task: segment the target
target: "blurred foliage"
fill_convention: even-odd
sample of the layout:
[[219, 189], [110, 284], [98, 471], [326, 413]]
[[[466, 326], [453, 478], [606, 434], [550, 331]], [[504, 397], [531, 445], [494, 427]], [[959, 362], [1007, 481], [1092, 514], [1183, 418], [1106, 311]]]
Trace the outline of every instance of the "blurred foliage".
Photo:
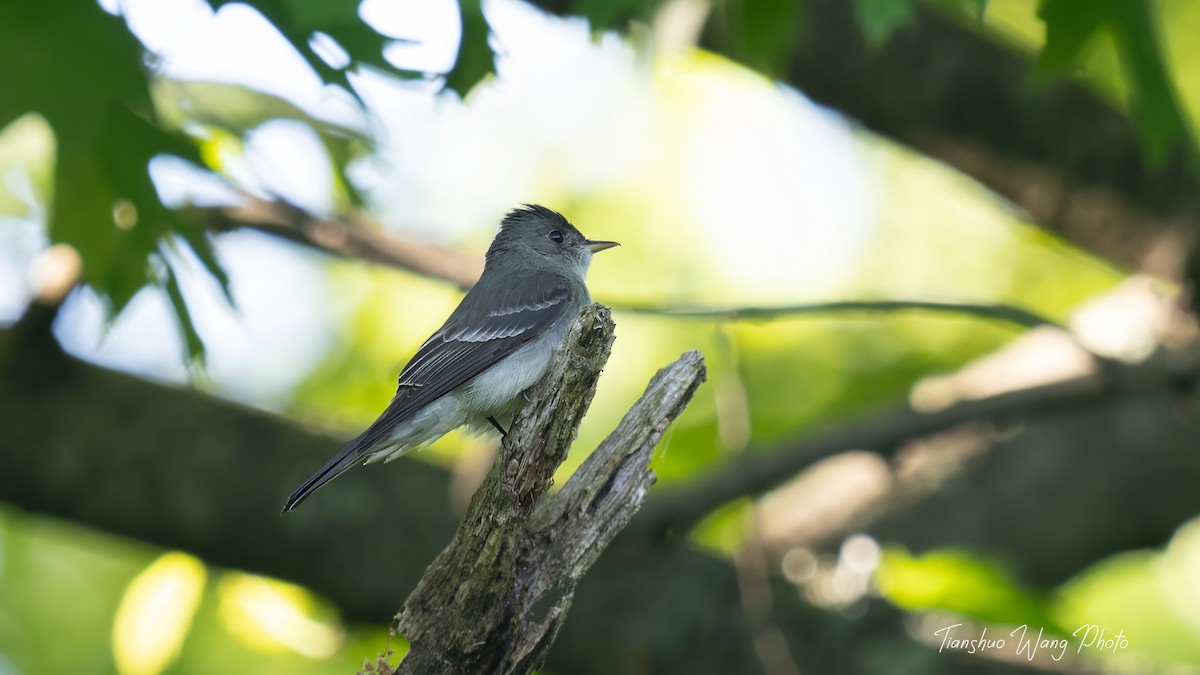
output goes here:
[[[280, 98], [222, 83], [173, 82], [153, 77], [147, 56], [120, 20], [85, 0], [0, 3], [0, 168], [26, 167], [55, 242], [72, 244], [85, 260], [85, 281], [107, 297], [114, 313], [148, 283], [166, 289], [194, 355], [202, 348], [165, 249], [187, 247], [224, 288], [228, 284], [206, 236], [181, 210], [163, 204], [147, 164], [166, 153], [206, 167], [233, 182], [246, 137], [271, 119], [290, 118], [313, 128], [336, 171], [338, 209], [363, 203], [345, 168], [375, 149], [368, 132], [320, 120]], [[28, 516], [0, 511], [0, 672], [7, 661], [24, 673], [348, 672], [385, 647], [384, 630], [341, 627], [332, 609], [307, 592], [272, 580], [204, 567], [181, 553], [158, 552]], [[619, 343], [559, 485], [639, 394], [650, 371], [690, 347], [709, 355], [711, 382], [664, 439], [653, 468], [668, 485], [904, 397], [921, 377], [958, 368], [1015, 336], [1014, 330], [968, 318], [922, 316], [781, 320], [769, 324], [718, 324], [617, 313]], [[871, 138], [881, 195], [874, 232], [840, 291], [859, 298], [952, 294], [1020, 304], [1059, 320], [1081, 301], [1112, 287], [1120, 274], [1022, 222], [978, 187], [949, 170]], [[1179, 570], [1194, 569], [1198, 547], [1193, 526], [1165, 554], [1139, 553], [1101, 563], [1048, 599], [1016, 586], [1000, 565], [945, 551], [914, 558], [891, 550], [880, 573], [887, 596], [904, 609], [948, 608], [986, 621], [1041, 623], [1066, 629], [1085, 619], [1129, 626], [1139, 636], [1137, 658], [1200, 664], [1192, 588]], [[1151, 161], [1195, 150], [1182, 104], [1200, 111], [1200, 78], [1181, 78], [1176, 97], [1168, 64], [1200, 63], [1200, 43], [1184, 33], [1200, 19], [1196, 3], [947, 0], [936, 5], [966, 15], [984, 30], [1017, 31], [1052, 78], [1081, 71], [1093, 83], [1128, 98]], [[565, 212], [584, 230], [622, 241], [631, 252], [598, 265], [592, 279], [597, 298], [691, 304], [744, 301], [750, 294], [731, 271], [694, 264], [716, 251], [732, 260], [735, 253], [702, 236], [680, 238], [691, 219], [674, 146], [584, 196], [550, 181], [543, 196], [570, 204]], [[394, 390], [395, 374], [460, 296], [445, 285], [384, 269], [334, 261], [328, 266], [343, 334], [292, 395], [290, 414], [347, 431], [370, 421]], [[325, 81], [354, 93], [348, 74], [358, 67], [418, 76], [394, 67], [382, 57], [389, 40], [360, 20], [357, 1], [251, 0]], [[774, 77], [784, 70], [803, 23], [804, 3], [733, 0], [718, 3], [710, 29], [724, 31], [731, 57]], [[703, 102], [706, 86], [734, 88], [749, 98], [776, 87], [723, 59], [703, 52], [655, 66], [663, 97], [665, 138], [689, 122], [681, 113]], [[464, 35], [445, 85], [464, 95], [495, 70], [481, 0], [462, 0], [460, 13]], [[595, 32], [652, 19], [660, 3], [640, 0], [574, 0], [567, 11], [588, 17]], [[863, 34], [881, 47], [916, 14], [910, 0], [854, 0]], [[715, 513], [695, 533], [695, 541], [728, 555], [745, 543], [748, 503], [738, 502]], [[421, 454], [455, 468], [491, 442], [455, 435]], [[330, 63], [317, 53], [323, 33], [348, 54], [348, 64]], [[0, 215], [25, 212], [27, 204], [0, 190]], [[1163, 592], [1182, 583], [1192, 595]], [[1156, 12], [1188, 16], [1166, 23]], [[165, 596], [173, 612], [154, 611]]]
[[[71, 186], [71, 190], [51, 190], [51, 183], [39, 180], [41, 202], [49, 204], [48, 229], [53, 242], [72, 245], [84, 262], [83, 280], [99, 292], [114, 317], [147, 284], [165, 288], [186, 339], [187, 354], [200, 359], [204, 349], [163, 248], [185, 245], [227, 293], [228, 280], [202, 228], [162, 202], [149, 174], [150, 159], [169, 154], [203, 165], [196, 143], [160, 114], [163, 97], [151, 97], [152, 74], [144, 50], [119, 17], [110, 16], [93, 0], [49, 0], [35, 3], [5, 3], [0, 9], [0, 87], [9, 94], [0, 99], [0, 131], [30, 111], [44, 118], [55, 134], [54, 186]], [[383, 68], [395, 75], [414, 75], [387, 65], [381, 52], [388, 41], [359, 18], [357, 0], [317, 3], [282, 0], [249, 3], [275, 24], [322, 77], [352, 90], [345, 75], [352, 66]], [[464, 39], [448, 83], [464, 92], [493, 70], [487, 29], [478, 0], [464, 3]], [[362, 203], [354, 187], [341, 173], [355, 153], [338, 139], [355, 137], [326, 125], [322, 132], [350, 203]], [[350, 55], [350, 65], [337, 69], [320, 58], [311, 43], [318, 31], [336, 42]], [[44, 166], [45, 159], [30, 159], [30, 148], [17, 148], [11, 140], [7, 148], [0, 144], [0, 166]], [[258, 109], [258, 115], [304, 117], [276, 102]], [[235, 130], [244, 133], [246, 121], [233, 109], [222, 122], [235, 121]], [[6, 194], [0, 204], [8, 212], [19, 210]], [[195, 86], [189, 86], [191, 100], [195, 100]], [[229, 3], [215, 0], [216, 9]], [[271, 97], [256, 95], [263, 104]], [[203, 114], [193, 121], [204, 125]]]
[[708, 514], [694, 529], [690, 536], [695, 544], [723, 556], [731, 558], [744, 548], [751, 535], [752, 520], [754, 516], [754, 502], [749, 499], [740, 499], [723, 506]]
[[[882, 46], [894, 31], [906, 25], [915, 18], [914, 11], [921, 3], [916, 0], [853, 0], [858, 22], [868, 40], [877, 47]], [[950, 15], [967, 17], [981, 23], [988, 12], [989, 3], [995, 0], [929, 0], [929, 4]]]
[[[118, 314], [138, 290], [149, 284], [166, 288], [192, 356], [201, 356], [203, 347], [162, 248], [169, 242], [188, 247], [224, 288], [228, 282], [205, 234], [176, 210], [163, 205], [150, 179], [147, 163], [157, 155], [176, 155], [201, 164], [194, 142], [180, 133], [178, 120], [163, 119], [164, 100], [150, 97], [150, 75], [141, 47], [121, 23], [88, 0], [53, 0], [37, 3], [7, 3], [0, 13], [0, 55], [8, 65], [0, 75], [0, 87], [17, 94], [0, 102], [0, 129], [32, 110], [46, 119], [56, 137], [55, 184], [72, 184], [71, 195], [56, 194], [48, 211], [52, 241], [73, 245], [84, 260], [84, 279], [110, 303], [110, 312]], [[1066, 74], [1076, 69], [1100, 34], [1110, 35], [1130, 85], [1132, 110], [1141, 130], [1148, 159], [1159, 163], [1180, 147], [1193, 161], [1199, 156], [1164, 62], [1151, 6], [1140, 0], [1101, 0], [1089, 3], [1044, 0], [1039, 11], [1047, 37], [1038, 61], [1045, 76]], [[356, 94], [347, 77], [355, 68], [369, 68], [403, 77], [420, 75], [388, 64], [382, 52], [392, 39], [377, 32], [359, 17], [357, 0], [314, 3], [297, 0], [252, 0], [246, 3], [270, 20], [323, 79]], [[720, 2], [713, 24], [726, 34], [730, 55], [772, 76], [780, 72], [801, 33], [802, 2]], [[463, 94], [494, 71], [494, 56], [481, 0], [459, 2], [462, 35], [454, 67], [446, 76], [446, 85]], [[631, 21], [650, 21], [660, 3], [641, 0], [617, 2], [574, 1], [559, 9], [586, 17], [596, 31], [624, 27]], [[855, 0], [858, 18], [868, 39], [879, 45], [913, 16], [912, 0]], [[359, 194], [344, 172], [349, 160], [361, 153], [360, 137], [316, 125], [331, 157], [346, 204], [361, 204]], [[958, 0], [938, 5], [983, 17], [988, 4], [983, 0]], [[345, 64], [319, 54], [321, 41], [330, 40], [348, 56]], [[306, 116], [265, 104], [261, 113], [301, 119]], [[244, 120], [231, 125], [238, 134], [249, 126]], [[209, 0], [217, 10], [234, 0]], [[190, 121], [205, 125], [202, 114]], [[24, 161], [13, 153], [8, 161]]]
[[[393, 69], [383, 56], [383, 51], [390, 39], [376, 31], [360, 18], [358, 11], [360, 0], [324, 0], [320, 2], [309, 2], [302, 0], [208, 0], [215, 11], [232, 4], [245, 4], [254, 8], [272, 23], [304, 58], [311, 68], [319, 74], [324, 81], [344, 86], [348, 91], [353, 91], [347, 76], [352, 67], [361, 65], [394, 72], [399, 75], [417, 76], [416, 72]], [[348, 63], [341, 63], [320, 53], [318, 34], [324, 34], [348, 55]]]
[[786, 68], [786, 60], [795, 44], [803, 19], [803, 3], [790, 0], [736, 0], [717, 4], [714, 10], [717, 14], [712, 21], [713, 29], [721, 32], [723, 38], [729, 45], [729, 54], [749, 66], [773, 77], [781, 76]]
[[902, 549], [894, 548], [886, 551], [876, 574], [876, 582], [882, 594], [898, 606], [909, 610], [936, 609], [948, 610], [977, 620], [1008, 625], [1028, 624], [1043, 627], [1055, 634], [1063, 635], [1070, 633], [1051, 618], [1048, 599], [1024, 589], [1009, 575], [1002, 564], [980, 559], [969, 551], [943, 550], [914, 557]]
[[1038, 53], [1037, 67], [1041, 70], [1041, 83], [1056, 77], [1076, 75], [1131, 111], [1140, 131], [1147, 159], [1153, 164], [1169, 158], [1173, 152], [1180, 152], [1196, 168], [1195, 126], [1200, 116], [1200, 78], [1195, 77], [1198, 65], [1194, 27], [1200, 18], [1200, 4], [1173, 0], [1104, 0], [1096, 3], [1038, 2], [1031, 0], [991, 0], [988, 6], [986, 26]]
[[[318, 2], [303, 0], [207, 0], [215, 10], [233, 4], [245, 4], [257, 10], [275, 26], [325, 82], [340, 85], [353, 94], [355, 91], [347, 76], [356, 67], [368, 67], [400, 77], [418, 77], [423, 73], [396, 67], [384, 58], [384, 49], [393, 39], [379, 33], [361, 18], [359, 12], [360, 0], [325, 0]], [[459, 5], [462, 36], [453, 69], [445, 74], [447, 86], [463, 95], [494, 70], [494, 55], [488, 43], [489, 30], [483, 14], [481, 0], [462, 0]], [[341, 63], [320, 54], [321, 34], [333, 41], [348, 56], [348, 62]]]
[[1045, 44], [1039, 56], [1038, 67], [1043, 75], [1061, 75], [1076, 70], [1088, 46], [1104, 31], [1112, 37], [1119, 59], [1126, 71], [1131, 93], [1131, 106], [1141, 134], [1145, 153], [1152, 164], [1160, 165], [1169, 157], [1173, 149], [1183, 149], [1195, 171], [1200, 172], [1200, 158], [1192, 132], [1181, 108], [1163, 58], [1151, 5], [1143, 0], [1097, 0], [1081, 3], [1070, 0], [1043, 0], [1039, 8], [1039, 16], [1045, 24]]
[[[967, 550], [938, 550], [916, 557], [897, 547], [887, 551], [875, 576], [881, 593], [896, 605], [912, 611], [934, 610], [947, 611], [973, 622], [997, 627], [990, 634], [1004, 638], [1014, 626], [1025, 625], [1071, 641], [1068, 652], [1112, 672], [1191, 672], [1200, 667], [1200, 586], [1196, 573], [1200, 559], [1200, 519], [1183, 526], [1163, 551], [1139, 551], [1122, 554], [1099, 562], [1049, 594], [1035, 593], [1021, 587], [999, 562], [983, 560]], [[1105, 640], [1121, 636], [1128, 642], [1122, 648], [1104, 650], [1087, 643], [1103, 629]]]
[[356, 186], [348, 178], [346, 172], [351, 163], [373, 151], [372, 140], [364, 131], [315, 117], [297, 106], [281, 98], [240, 86], [217, 82], [183, 81], [159, 78], [152, 81], [151, 93], [161, 119], [173, 128], [188, 128], [198, 146], [204, 165], [236, 184], [236, 177], [230, 168], [244, 158], [244, 140], [264, 125], [275, 120], [292, 120], [302, 123], [314, 132], [325, 150], [335, 179], [333, 190], [337, 211], [363, 206], [363, 198]]
[[1164, 551], [1140, 551], [1127, 553], [1099, 562], [1059, 589], [1060, 600], [1052, 610], [1059, 623], [1073, 632], [1085, 624], [1106, 627], [1106, 637], [1111, 637], [1119, 630], [1129, 639], [1129, 648], [1115, 653], [1093, 652], [1091, 656], [1129, 672], [1143, 672], [1174, 667], [1186, 673], [1185, 665], [1200, 669], [1200, 582], [1196, 573], [1200, 568], [1200, 520], [1194, 520], [1181, 527]]
[[178, 552], [159, 553], [77, 527], [4, 509], [0, 511], [0, 665], [5, 672], [36, 673], [84, 672], [99, 675], [203, 674], [229, 672], [296, 673], [352, 672], [387, 648], [403, 654], [404, 640], [389, 637], [382, 628], [344, 628], [331, 608], [296, 586], [241, 573], [206, 569], [199, 560]]
[[[78, 251], [84, 262], [83, 279], [103, 295], [113, 313], [119, 312], [145, 284], [178, 290], [162, 256], [161, 247], [172, 235], [189, 247], [224, 288], [228, 282], [202, 231], [162, 204], [150, 177], [148, 163], [155, 155], [168, 154], [199, 162], [195, 147], [181, 136], [159, 124], [149, 92], [141, 46], [118, 19], [104, 13], [96, 3], [83, 0], [50, 0], [36, 3], [4, 3], [0, 10], [0, 89], [8, 93], [0, 99], [0, 129], [31, 111], [45, 119], [55, 134], [54, 196], [42, 195], [43, 202], [49, 203], [48, 229], [53, 242], [69, 244]], [[185, 305], [173, 303], [192, 350], [200, 347]]]
[[495, 71], [493, 51], [489, 43], [490, 30], [483, 12], [483, 0], [459, 0], [461, 34], [454, 68], [446, 77], [446, 85], [463, 96], [474, 86]]
[[879, 46], [886, 42], [894, 30], [907, 23], [912, 19], [913, 9], [911, 3], [905, 0], [855, 0], [855, 5], [858, 21], [867, 39], [874, 45]]
[[[1038, 56], [1038, 66], [1044, 78], [1068, 76], [1078, 71], [1089, 54], [1089, 49], [1102, 34], [1111, 37], [1132, 92], [1131, 108], [1143, 141], [1147, 161], [1154, 166], [1162, 163], [1176, 151], [1182, 152], [1200, 178], [1200, 154], [1191, 126], [1176, 94], [1174, 82], [1168, 73], [1160, 41], [1156, 3], [1145, 0], [1040, 0], [1037, 15], [1044, 25], [1045, 40]], [[716, 4], [715, 29], [723, 34], [731, 56], [771, 76], [778, 76], [797, 43], [805, 3], [775, 1], [730, 0]], [[886, 43], [894, 31], [913, 20], [916, 0], [853, 0], [857, 18], [867, 40], [878, 47]], [[629, 2], [598, 3], [591, 0], [577, 0], [567, 3], [566, 12], [586, 17], [596, 31], [618, 28], [635, 19], [648, 20], [657, 3], [633, 1]], [[936, 0], [930, 4], [951, 13], [962, 12], [982, 20], [988, 11], [988, 0]]]

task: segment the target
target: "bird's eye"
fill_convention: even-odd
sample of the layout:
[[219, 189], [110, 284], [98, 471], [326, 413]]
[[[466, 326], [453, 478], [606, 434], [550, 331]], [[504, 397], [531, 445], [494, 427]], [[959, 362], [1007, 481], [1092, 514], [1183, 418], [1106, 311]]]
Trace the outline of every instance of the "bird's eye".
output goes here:
[[559, 243], [563, 242], [563, 234], [558, 230], [551, 230], [548, 234], [548, 238], [553, 241]]

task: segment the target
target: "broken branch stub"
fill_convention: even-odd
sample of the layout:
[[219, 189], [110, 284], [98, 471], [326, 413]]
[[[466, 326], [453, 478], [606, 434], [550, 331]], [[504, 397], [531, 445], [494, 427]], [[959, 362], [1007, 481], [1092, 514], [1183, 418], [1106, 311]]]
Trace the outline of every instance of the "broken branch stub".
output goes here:
[[640, 506], [654, 476], [648, 467], [652, 450], [672, 421], [681, 413], [706, 374], [702, 355], [690, 350], [655, 375], [645, 391], [616, 428], [557, 493], [548, 493], [556, 469], [562, 463], [594, 394], [596, 383], [611, 350], [614, 326], [608, 309], [595, 303], [585, 308], [570, 329], [545, 378], [529, 392], [529, 401], [514, 422], [497, 460], [473, 497], [455, 537], [430, 566], [398, 616], [398, 629], [412, 645], [396, 672], [402, 674], [455, 673], [526, 674], [543, 662], [569, 609], [577, 582]]

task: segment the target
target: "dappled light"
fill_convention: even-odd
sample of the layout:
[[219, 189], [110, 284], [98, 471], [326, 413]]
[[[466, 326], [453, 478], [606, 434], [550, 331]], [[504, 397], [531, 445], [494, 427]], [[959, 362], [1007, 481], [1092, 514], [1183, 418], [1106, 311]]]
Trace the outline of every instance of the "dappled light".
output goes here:
[[120, 675], [158, 675], [176, 658], [189, 629], [206, 582], [204, 566], [196, 559], [180, 553], [168, 553], [154, 562], [131, 581], [116, 612], [112, 638], [114, 658]]
[[230, 572], [220, 580], [218, 590], [221, 617], [225, 626], [236, 638], [257, 649], [268, 651], [287, 649], [310, 658], [320, 659], [332, 657], [343, 645], [344, 637], [338, 628], [309, 617], [313, 602], [312, 596], [300, 587], [273, 580]]
[[[0, 437], [0, 674], [412, 673], [417, 671], [588, 674], [1200, 673], [1200, 404], [1200, 40], [1200, 4], [1167, 0], [863, 0], [618, 2], [517, 0], [282, 2], [272, 0], [50, 0], [0, 4]], [[531, 203], [547, 208], [529, 226], [568, 221], [484, 255], [507, 215]], [[524, 378], [501, 415], [466, 402], [485, 373], [503, 373], [497, 392]], [[300, 509], [287, 495], [340, 447], [355, 449]], [[543, 368], [504, 359], [547, 334], [566, 344]], [[500, 280], [495, 257], [535, 251]]]

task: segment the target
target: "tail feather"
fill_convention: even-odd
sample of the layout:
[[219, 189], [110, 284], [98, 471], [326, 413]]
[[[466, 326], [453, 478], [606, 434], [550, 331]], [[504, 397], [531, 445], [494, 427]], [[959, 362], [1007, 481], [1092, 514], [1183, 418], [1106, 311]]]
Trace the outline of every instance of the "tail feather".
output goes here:
[[367, 454], [362, 452], [357, 438], [341, 450], [335, 456], [294, 491], [287, 501], [283, 509], [285, 513], [291, 511], [311, 494], [358, 463]]

